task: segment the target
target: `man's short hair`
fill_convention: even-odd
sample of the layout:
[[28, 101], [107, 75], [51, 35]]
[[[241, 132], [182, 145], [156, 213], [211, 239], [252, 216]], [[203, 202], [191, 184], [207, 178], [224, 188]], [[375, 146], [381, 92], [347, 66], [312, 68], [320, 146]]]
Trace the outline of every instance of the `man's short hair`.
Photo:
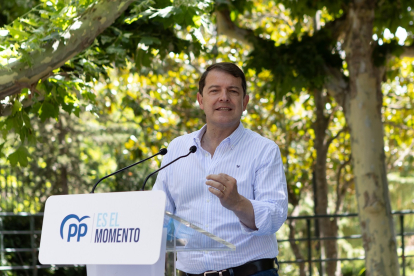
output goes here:
[[236, 65], [234, 63], [226, 62], [220, 62], [222, 63], [217, 63], [210, 65], [202, 75], [199, 81], [199, 92], [202, 96], [205, 85], [205, 80], [209, 72], [215, 70], [225, 72], [237, 78], [241, 78], [242, 82], [243, 94], [243, 98], [246, 94], [246, 92], [247, 88], [245, 75], [241, 69]]

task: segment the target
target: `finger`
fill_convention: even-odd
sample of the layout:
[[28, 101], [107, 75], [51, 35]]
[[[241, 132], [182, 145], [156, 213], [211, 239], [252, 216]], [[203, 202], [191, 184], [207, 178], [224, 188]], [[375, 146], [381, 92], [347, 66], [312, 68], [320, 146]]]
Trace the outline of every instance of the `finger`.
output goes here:
[[210, 180], [214, 180], [221, 183], [229, 181], [229, 177], [231, 177], [225, 174], [221, 173], [219, 174], [212, 174], [207, 176], [206, 179]]
[[210, 186], [221, 191], [223, 191], [225, 186], [221, 183], [216, 181], [208, 180], [210, 181], [206, 181], [206, 185]]
[[222, 198], [224, 195], [222, 192], [217, 189], [210, 187], [209, 186], [209, 191], [213, 194], [220, 198]]
[[234, 179], [234, 178], [226, 174], [222, 173], [220, 173], [219, 176], [220, 176], [226, 181], [230, 181]]

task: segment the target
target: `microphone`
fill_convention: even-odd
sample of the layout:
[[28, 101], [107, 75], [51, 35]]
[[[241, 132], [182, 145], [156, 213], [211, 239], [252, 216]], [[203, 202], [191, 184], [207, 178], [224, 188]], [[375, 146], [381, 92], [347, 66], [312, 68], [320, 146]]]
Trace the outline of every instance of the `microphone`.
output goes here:
[[197, 151], [197, 147], [193, 145], [193, 146], [190, 147], [189, 152], [188, 154], [184, 155], [179, 157], [162, 167], [155, 171], [149, 175], [147, 177], [145, 180], [143, 185], [141, 191], [145, 191], [144, 190], [146, 183], [151, 176], [163, 169], [180, 159], [188, 156], [192, 153], [195, 153]]
[[137, 162], [133, 164], [119, 170], [102, 178], [98, 180], [91, 191], [91, 193], [94, 193], [94, 191], [98, 184], [103, 180], [109, 177], [132, 167], [145, 161], [154, 157], [158, 155], [163, 155], [167, 154], [167, 149], [163, 148], [161, 148], [159, 152], [154, 155], [151, 156], [143, 160]]

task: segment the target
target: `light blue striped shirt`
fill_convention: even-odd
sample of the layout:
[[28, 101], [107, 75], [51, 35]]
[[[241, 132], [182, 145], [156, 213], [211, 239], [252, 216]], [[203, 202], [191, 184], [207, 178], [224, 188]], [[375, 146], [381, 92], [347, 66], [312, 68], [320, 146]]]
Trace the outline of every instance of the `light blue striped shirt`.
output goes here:
[[[274, 233], [279, 229], [286, 219], [288, 206], [286, 180], [279, 148], [274, 142], [246, 128], [240, 123], [239, 127], [217, 147], [212, 159], [210, 154], [201, 147], [200, 140], [206, 130], [206, 125], [198, 131], [176, 138], [169, 144], [168, 153], [163, 160], [163, 165], [182, 155], [186, 154], [191, 146], [197, 145], [197, 152], [174, 163], [160, 172], [154, 186], [154, 190], [164, 190], [167, 196], [166, 210], [171, 212], [184, 219], [235, 245], [237, 251], [187, 252], [178, 252], [177, 268], [188, 273], [200, 273], [210, 270], [220, 270], [241, 265], [247, 262], [264, 258], [274, 258], [278, 253], [277, 241]], [[223, 207], [217, 197], [208, 191], [206, 183], [206, 175], [224, 173], [236, 178], [238, 192], [251, 201], [254, 209], [255, 223], [258, 230], [254, 231], [244, 226], [233, 212]]]

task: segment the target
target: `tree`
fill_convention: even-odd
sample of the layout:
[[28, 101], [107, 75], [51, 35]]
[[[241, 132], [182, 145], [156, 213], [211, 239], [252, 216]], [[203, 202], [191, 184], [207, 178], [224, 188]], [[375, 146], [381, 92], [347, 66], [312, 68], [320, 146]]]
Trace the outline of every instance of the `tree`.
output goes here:
[[[261, 38], [252, 30], [237, 26], [232, 19], [238, 18], [231, 14], [228, 6], [217, 7], [217, 19], [222, 32], [231, 37], [249, 42], [254, 48], [250, 55], [251, 60], [247, 66], [259, 71], [263, 68], [270, 70], [273, 74], [279, 93], [283, 94], [291, 90], [297, 91], [304, 87], [311, 91], [317, 88], [327, 90], [344, 112], [351, 136], [352, 162], [354, 170], [360, 221], [366, 255], [366, 270], [368, 275], [399, 275], [395, 238], [388, 193], [388, 185], [386, 176], [382, 116], [381, 112], [382, 102], [381, 82], [386, 77], [387, 61], [396, 57], [411, 56], [414, 48], [411, 44], [412, 36], [406, 41], [407, 45], [398, 45], [396, 40], [387, 42], [373, 39], [374, 31], [377, 37], [383, 37], [383, 32], [387, 27], [394, 33], [399, 26], [412, 31], [412, 14], [410, 3], [406, 2], [396, 5], [389, 1], [361, 1], [341, 2], [323, 1], [294, 3], [290, 1], [278, 1], [291, 11], [292, 17], [299, 21], [309, 20], [322, 10], [326, 15], [321, 29], [305, 34], [297, 32], [284, 44], [276, 46], [274, 41]], [[339, 58], [341, 52], [345, 57]]]

